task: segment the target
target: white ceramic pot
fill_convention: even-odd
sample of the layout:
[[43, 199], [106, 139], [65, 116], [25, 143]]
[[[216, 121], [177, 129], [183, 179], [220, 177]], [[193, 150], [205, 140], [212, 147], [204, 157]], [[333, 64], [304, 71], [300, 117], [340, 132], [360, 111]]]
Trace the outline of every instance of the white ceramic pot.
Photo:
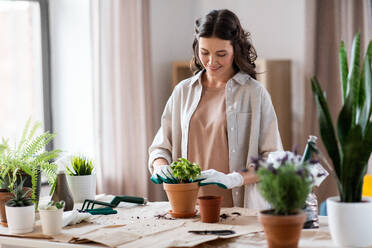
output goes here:
[[327, 204], [328, 222], [332, 238], [338, 247], [367, 247], [372, 246], [372, 234], [371, 230], [372, 216], [372, 197], [363, 197], [364, 202], [352, 203], [348, 203], [340, 202], [340, 197], [331, 197], [327, 199]]
[[48, 235], [56, 235], [60, 233], [61, 233], [62, 227], [62, 223], [63, 209], [53, 210], [43, 210], [39, 209], [40, 218], [42, 229], [43, 234]]
[[97, 175], [93, 174], [92, 175], [78, 176], [67, 176], [67, 180], [71, 191], [73, 196], [74, 202], [78, 203], [82, 202], [86, 199], [95, 199], [96, 189], [96, 176]]
[[36, 206], [32, 205], [31, 206], [19, 207], [13, 207], [5, 206], [6, 213], [9, 231], [14, 234], [20, 234], [32, 232], [34, 230], [35, 214], [35, 207]]

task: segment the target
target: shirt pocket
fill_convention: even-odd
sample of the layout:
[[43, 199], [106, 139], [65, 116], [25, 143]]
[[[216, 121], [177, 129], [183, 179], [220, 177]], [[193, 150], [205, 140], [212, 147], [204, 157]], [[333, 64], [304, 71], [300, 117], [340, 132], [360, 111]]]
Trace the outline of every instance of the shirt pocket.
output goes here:
[[248, 147], [249, 142], [250, 138], [251, 124], [251, 120], [252, 114], [250, 113], [237, 113], [237, 138], [238, 142], [237, 142], [239, 146]]

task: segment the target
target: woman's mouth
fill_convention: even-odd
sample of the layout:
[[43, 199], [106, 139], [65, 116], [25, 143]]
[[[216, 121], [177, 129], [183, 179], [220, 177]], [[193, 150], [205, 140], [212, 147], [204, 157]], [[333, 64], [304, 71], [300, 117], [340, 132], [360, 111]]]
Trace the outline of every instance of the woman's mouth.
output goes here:
[[214, 72], [220, 69], [221, 67], [222, 66], [214, 67], [209, 66], [208, 69], [213, 72]]

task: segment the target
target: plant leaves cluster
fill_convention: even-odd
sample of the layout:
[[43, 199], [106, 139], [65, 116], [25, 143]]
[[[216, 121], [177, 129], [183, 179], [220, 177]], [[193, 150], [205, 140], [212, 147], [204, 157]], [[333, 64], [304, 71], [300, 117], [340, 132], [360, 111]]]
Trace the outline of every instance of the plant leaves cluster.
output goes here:
[[196, 178], [200, 176], [201, 172], [201, 169], [199, 165], [195, 163], [193, 163], [184, 158], [179, 158], [179, 159], [173, 162], [170, 167], [172, 169], [172, 173], [175, 178], [176, 178], [178, 182], [176, 183], [189, 183], [193, 182]]
[[[41, 123], [37, 122], [31, 125], [31, 119], [29, 119], [26, 124], [19, 142], [13, 148], [9, 145], [8, 140], [3, 138], [0, 147], [0, 187], [12, 190], [19, 177], [22, 181], [22, 174], [25, 173], [31, 177], [32, 187], [32, 199], [37, 208], [36, 189], [40, 171], [44, 173], [50, 185], [55, 185], [57, 168], [57, 165], [50, 161], [59, 156], [60, 150], [45, 151], [46, 145], [50, 143], [55, 136], [54, 134], [47, 132], [37, 135], [36, 134], [41, 127]], [[54, 188], [52, 186], [51, 193], [53, 192]]]
[[274, 168], [271, 164], [267, 167], [261, 166], [258, 169], [257, 174], [260, 176], [259, 189], [262, 195], [272, 206], [274, 214], [281, 215], [288, 215], [296, 213], [296, 211], [304, 206], [307, 197], [311, 190], [312, 176], [304, 164], [298, 166], [288, 162], [286, 162], [277, 168]]
[[353, 41], [350, 66], [348, 66], [347, 57], [345, 46], [342, 40], [339, 51], [341, 88], [341, 94], [343, 102], [342, 108], [338, 116], [337, 125], [338, 126], [334, 127], [325, 95], [322, 90], [316, 77], [312, 78], [311, 83], [317, 106], [317, 111], [321, 137], [329, 156], [332, 160], [339, 192], [340, 196], [342, 202], [361, 202], [362, 198], [362, 193], [363, 179], [367, 171], [368, 165], [368, 160], [372, 151], [372, 124], [371, 120], [372, 102], [372, 41], [370, 41], [362, 64], [360, 66], [360, 33], [358, 32]]
[[50, 201], [46, 204], [48, 205], [42, 206], [40, 206], [40, 209], [43, 210], [53, 210], [64, 209], [65, 205], [65, 201], [62, 200], [58, 202]]
[[75, 176], [90, 175], [92, 174], [94, 168], [92, 160], [82, 155], [78, 155], [80, 156], [75, 156], [71, 157], [71, 162], [72, 168], [67, 167], [67, 174], [71, 176]]
[[6, 204], [7, 206], [14, 207], [20, 207], [29, 206], [33, 205], [32, 198], [28, 197], [29, 192], [30, 194], [31, 189], [24, 189], [23, 186], [25, 180], [22, 180], [22, 182], [18, 184], [14, 184], [14, 189], [13, 187], [11, 191], [12, 195], [11, 198]]

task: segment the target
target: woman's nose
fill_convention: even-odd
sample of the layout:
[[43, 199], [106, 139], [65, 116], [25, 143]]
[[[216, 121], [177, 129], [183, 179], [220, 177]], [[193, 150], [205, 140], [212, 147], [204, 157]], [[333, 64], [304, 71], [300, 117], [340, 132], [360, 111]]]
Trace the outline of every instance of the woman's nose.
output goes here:
[[216, 62], [216, 58], [213, 56], [209, 56], [208, 65], [214, 65]]

